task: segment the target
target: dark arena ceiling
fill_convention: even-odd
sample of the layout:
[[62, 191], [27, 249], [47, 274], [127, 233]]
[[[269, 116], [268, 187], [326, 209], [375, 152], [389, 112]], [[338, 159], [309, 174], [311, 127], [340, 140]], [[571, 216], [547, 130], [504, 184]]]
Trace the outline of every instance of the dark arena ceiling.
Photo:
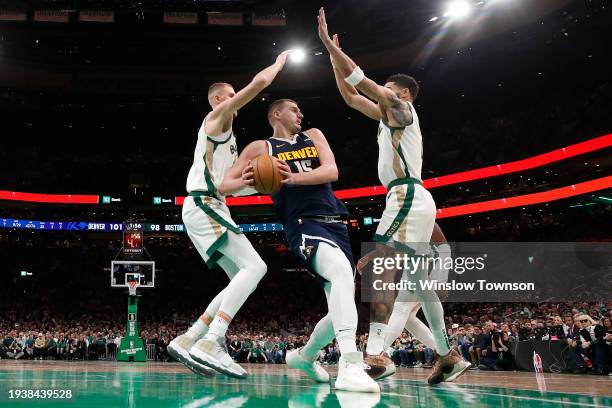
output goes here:
[[[489, 46], [504, 47], [522, 42], [529, 43], [535, 33], [553, 39], [561, 35], [566, 26], [571, 25], [576, 14], [584, 15], [591, 6], [594, 10], [589, 19], [601, 13], [598, 1], [589, 2], [562, 0], [494, 0], [474, 2], [474, 11], [467, 21], [452, 23], [443, 17], [446, 1], [438, 0], [278, 1], [103, 1], [5, 1], [0, 1], [0, 9], [21, 10], [28, 14], [28, 22], [0, 22], [0, 85], [46, 90], [113, 92], [113, 81], [136, 79], [159, 83], [171, 83], [164, 89], [169, 93], [182, 93], [187, 90], [204, 89], [207, 84], [220, 78], [238, 83], [247, 80], [251, 73], [271, 62], [276, 54], [286, 48], [303, 47], [311, 58], [289, 78], [279, 78], [283, 88], [310, 86], [329, 73], [329, 65], [316, 34], [316, 11], [325, 5], [332, 32], [339, 33], [342, 45], [371, 72], [378, 70], [416, 69], [426, 66], [441, 53], [464, 49], [487, 41]], [[206, 24], [206, 13], [211, 11], [236, 12], [245, 16], [241, 26], [219, 26]], [[113, 10], [113, 24], [80, 24], [76, 16], [79, 10]], [[191, 26], [162, 24], [164, 11], [189, 11], [199, 13], [199, 23]], [[69, 21], [64, 24], [35, 22], [32, 16], [37, 9], [63, 10], [69, 14]], [[253, 13], [282, 15], [287, 25], [276, 27], [255, 27], [249, 18]]]

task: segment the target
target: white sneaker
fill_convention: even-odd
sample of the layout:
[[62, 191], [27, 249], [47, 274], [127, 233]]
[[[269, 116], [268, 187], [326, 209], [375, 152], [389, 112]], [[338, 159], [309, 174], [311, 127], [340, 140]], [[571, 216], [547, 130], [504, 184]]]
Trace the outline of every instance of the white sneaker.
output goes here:
[[185, 335], [184, 334], [177, 337], [170, 342], [167, 348], [167, 350], [170, 356], [177, 361], [183, 364], [193, 372], [204, 377], [213, 377], [216, 373], [216, 371], [204, 365], [197, 362], [190, 357], [189, 350], [192, 346], [194, 342]]
[[216, 340], [205, 337], [194, 344], [189, 351], [189, 355], [196, 361], [228, 376], [242, 379], [247, 377], [248, 373], [239, 364], [235, 363], [229, 354], [228, 355], [224, 337]]
[[338, 365], [338, 374], [335, 383], [335, 388], [338, 390], [358, 392], [367, 392], [380, 393], [380, 387], [364, 370], [363, 354], [360, 352], [352, 352], [341, 355]]
[[322, 383], [329, 382], [330, 377], [326, 370], [316, 361], [308, 361], [301, 353], [302, 348], [289, 351], [286, 356], [286, 363], [288, 367], [301, 370], [310, 378], [317, 382]]

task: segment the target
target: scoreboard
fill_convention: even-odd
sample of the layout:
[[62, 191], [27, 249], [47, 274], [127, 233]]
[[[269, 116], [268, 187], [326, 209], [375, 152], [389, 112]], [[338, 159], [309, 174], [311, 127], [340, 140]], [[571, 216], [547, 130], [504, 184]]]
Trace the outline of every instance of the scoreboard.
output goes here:
[[[184, 224], [139, 223], [76, 221], [40, 221], [0, 218], [0, 228], [15, 229], [45, 230], [54, 231], [86, 231], [109, 232], [136, 232], [138, 231], [152, 233], [186, 233], [186, 228]], [[240, 224], [238, 225], [243, 232], [268, 232], [283, 231], [282, 225], [278, 223], [256, 223], [254, 224]]]

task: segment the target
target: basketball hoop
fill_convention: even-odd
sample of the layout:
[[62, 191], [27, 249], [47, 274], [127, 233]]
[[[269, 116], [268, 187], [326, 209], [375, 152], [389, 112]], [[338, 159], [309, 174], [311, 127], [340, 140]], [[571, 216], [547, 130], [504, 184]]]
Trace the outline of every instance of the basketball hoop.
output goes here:
[[131, 281], [127, 282], [130, 296], [136, 296], [136, 290], [138, 286], [138, 282], [136, 281]]

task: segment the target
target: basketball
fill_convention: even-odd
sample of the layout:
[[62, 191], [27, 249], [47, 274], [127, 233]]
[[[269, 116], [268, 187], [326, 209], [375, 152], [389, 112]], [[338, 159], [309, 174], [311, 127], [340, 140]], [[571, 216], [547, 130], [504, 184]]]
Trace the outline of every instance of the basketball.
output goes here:
[[254, 187], [258, 192], [265, 194], [271, 194], [279, 191], [282, 185], [281, 183], [282, 177], [276, 163], [270, 155], [264, 154], [255, 158], [252, 162], [255, 182]]

